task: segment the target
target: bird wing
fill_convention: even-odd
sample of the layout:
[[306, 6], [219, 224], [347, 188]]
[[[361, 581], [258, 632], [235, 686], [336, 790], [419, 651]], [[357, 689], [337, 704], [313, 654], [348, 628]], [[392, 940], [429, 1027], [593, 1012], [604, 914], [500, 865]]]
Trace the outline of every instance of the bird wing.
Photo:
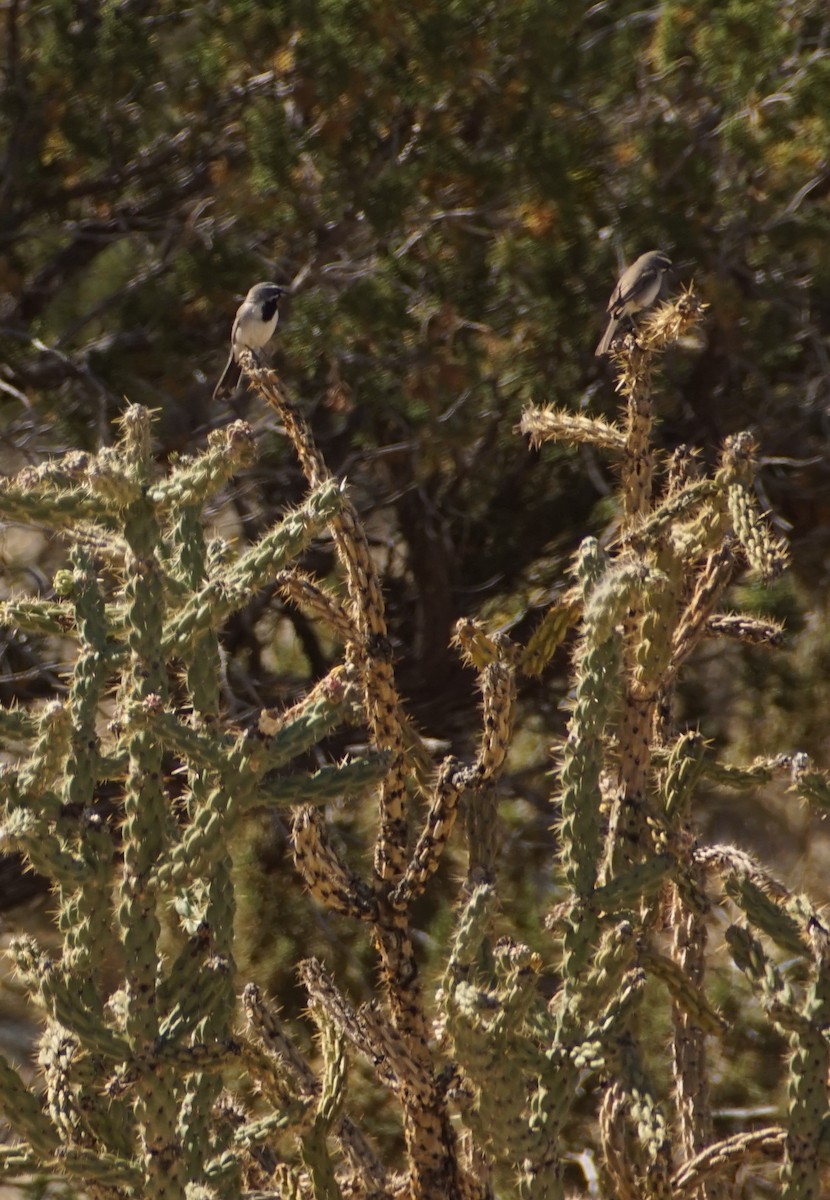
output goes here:
[[646, 292], [651, 284], [657, 279], [658, 273], [655, 268], [651, 267], [634, 272], [628, 279], [628, 271], [623, 275], [616, 290], [616, 307], [622, 308], [639, 293]]
[[623, 302], [622, 300], [621, 285], [625, 279], [625, 275], [617, 282], [609, 300], [606, 311], [609, 313], [614, 313], [618, 305]]

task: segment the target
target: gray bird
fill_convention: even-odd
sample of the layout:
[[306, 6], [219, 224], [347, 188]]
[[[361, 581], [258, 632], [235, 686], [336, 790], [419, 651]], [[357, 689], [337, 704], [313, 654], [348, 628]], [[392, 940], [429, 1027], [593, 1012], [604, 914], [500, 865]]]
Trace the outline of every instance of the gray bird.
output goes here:
[[608, 325], [595, 351], [596, 356], [601, 357], [608, 354], [620, 327], [623, 323], [632, 324], [625, 319], [652, 306], [659, 297], [665, 275], [673, 266], [665, 252], [653, 250], [643, 254], [623, 272], [612, 293], [607, 308], [609, 315]]
[[224, 389], [235, 370], [236, 375], [230, 390], [236, 390], [240, 373], [238, 362], [239, 355], [243, 349], [260, 350], [273, 336], [279, 318], [278, 303], [285, 290], [271, 282], [261, 282], [251, 288], [237, 311], [232, 329], [230, 354], [226, 366], [213, 394], [215, 399]]

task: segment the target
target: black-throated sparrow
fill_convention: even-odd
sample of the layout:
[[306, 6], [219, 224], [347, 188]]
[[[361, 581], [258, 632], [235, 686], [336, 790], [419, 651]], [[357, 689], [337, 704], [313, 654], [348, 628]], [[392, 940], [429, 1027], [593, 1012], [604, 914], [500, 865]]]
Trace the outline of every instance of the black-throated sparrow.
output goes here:
[[643, 254], [623, 272], [612, 293], [607, 308], [609, 314], [608, 325], [595, 351], [596, 356], [600, 357], [608, 354], [620, 327], [630, 316], [652, 306], [659, 297], [665, 275], [673, 266], [665, 252], [653, 250]]
[[[233, 391], [237, 385], [239, 376], [238, 359], [240, 353], [244, 348], [256, 351], [262, 348], [273, 336], [279, 318], [278, 303], [285, 290], [272, 282], [261, 282], [251, 288], [237, 311], [232, 329], [230, 355], [222, 375], [214, 390], [214, 398], [228, 386]], [[235, 370], [237, 375], [231, 388], [228, 384], [229, 378]]]

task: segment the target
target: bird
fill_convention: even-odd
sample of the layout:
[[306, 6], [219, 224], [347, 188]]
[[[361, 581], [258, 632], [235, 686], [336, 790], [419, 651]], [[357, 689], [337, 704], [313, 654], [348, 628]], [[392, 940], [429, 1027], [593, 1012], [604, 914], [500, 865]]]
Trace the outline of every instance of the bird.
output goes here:
[[[228, 386], [230, 390], [234, 390], [238, 382], [240, 371], [238, 364], [239, 355], [245, 349], [256, 351], [266, 345], [273, 335], [279, 319], [278, 303], [285, 290], [272, 282], [260, 282], [251, 287], [237, 311], [232, 329], [230, 354], [226, 366], [213, 392], [214, 399]], [[236, 369], [236, 377], [231, 388], [227, 382]]]
[[607, 307], [609, 317], [606, 329], [595, 351], [597, 358], [608, 354], [619, 329], [626, 318], [652, 306], [659, 297], [665, 275], [673, 267], [670, 259], [662, 250], [651, 250], [643, 254], [623, 272], [614, 288]]

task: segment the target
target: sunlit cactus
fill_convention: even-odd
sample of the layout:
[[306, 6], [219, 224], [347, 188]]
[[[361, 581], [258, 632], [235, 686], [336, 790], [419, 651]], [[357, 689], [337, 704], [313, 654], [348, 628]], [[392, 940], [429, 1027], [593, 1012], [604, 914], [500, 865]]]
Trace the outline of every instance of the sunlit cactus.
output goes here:
[[[304, 1200], [487, 1200], [505, 1194], [544, 1200], [599, 1193], [615, 1200], [726, 1200], [739, 1162], [774, 1159], [784, 1200], [819, 1200], [827, 1155], [828, 934], [820, 912], [736, 846], [702, 844], [694, 826], [701, 782], [743, 791], [783, 775], [801, 800], [828, 808], [829, 780], [799, 753], [742, 766], [720, 762], [698, 731], [675, 728], [672, 702], [679, 675], [704, 639], [726, 637], [766, 648], [782, 640], [775, 621], [722, 610], [729, 585], [744, 571], [769, 580], [786, 566], [786, 551], [754, 497], [755, 442], [746, 434], [730, 438], [708, 477], [692, 452], [677, 452], [666, 467], [655, 450], [660, 355], [700, 321], [704, 308], [691, 290], [653, 312], [612, 354], [624, 410], [615, 423], [553, 409], [527, 409], [521, 427], [536, 445], [550, 439], [589, 445], [618, 464], [617, 524], [604, 544], [586, 537], [562, 591], [525, 644], [473, 617], [458, 622], [453, 639], [480, 692], [480, 731], [467, 756], [431, 754], [400, 696], [377, 563], [349, 489], [329, 473], [305, 420], [274, 372], [242, 351], [244, 374], [277, 416], [306, 479], [305, 498], [241, 552], [206, 540], [203, 508], [256, 453], [251, 430], [240, 421], [211, 436], [206, 451], [163, 472], [154, 464], [149, 413], [130, 406], [115, 447], [29, 469], [0, 487], [0, 514], [53, 529], [68, 546], [51, 598], [7, 601], [3, 620], [33, 634], [73, 639], [67, 694], [36, 709], [0, 713], [0, 733], [17, 758], [1, 773], [3, 839], [52, 885], [59, 954], [24, 933], [11, 938], [7, 953], [42, 1026], [36, 1086], [0, 1058], [0, 1102], [18, 1141], [0, 1148], [0, 1168], [7, 1178], [60, 1177], [94, 1197], [294, 1197]], [[290, 964], [304, 988], [315, 1050], [238, 964], [233, 834], [255, 810], [280, 812], [292, 841], [285, 885], [323, 918], [350, 923], [375, 957], [362, 1001], [315, 951]], [[571, 663], [567, 736], [553, 748], [551, 891], [557, 901], [528, 937], [510, 931], [510, 902], [501, 877], [498, 798], [525, 679], [536, 678], [570, 637]], [[225, 622], [265, 586], [328, 632], [336, 661], [294, 702], [250, 712], [243, 728], [226, 711], [220, 638]], [[712, 1110], [711, 1043], [729, 1032], [710, 987], [714, 952], [729, 956], [732, 987], [745, 987], [789, 1048], [789, 1108], [779, 1124], [718, 1139]], [[466, 850], [454, 912], [446, 915], [437, 986], [425, 986], [416, 915], [454, 841]], [[376, 1144], [351, 1088], [355, 1073], [400, 1123], [394, 1153]], [[329, 806], [362, 803], [374, 814], [359, 857], [340, 841]], [[333, 548], [337, 578], [317, 579], [300, 560], [319, 537]], [[343, 726], [367, 747], [339, 757], [321, 748]], [[716, 910], [730, 915], [721, 938], [711, 937]]]

